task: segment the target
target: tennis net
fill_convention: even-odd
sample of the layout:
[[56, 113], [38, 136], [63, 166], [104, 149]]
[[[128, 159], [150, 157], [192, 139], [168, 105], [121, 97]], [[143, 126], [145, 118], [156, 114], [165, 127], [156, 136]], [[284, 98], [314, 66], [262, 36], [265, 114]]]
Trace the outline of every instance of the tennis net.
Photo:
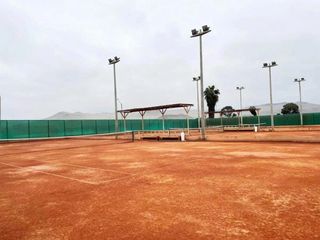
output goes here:
[[50, 137], [28, 138], [5, 139], [0, 139], [0, 143], [12, 142], [39, 141], [61, 140], [91, 140], [100, 141], [119, 143], [134, 142], [135, 138], [135, 134], [134, 131], [127, 131], [125, 132], [109, 133], [99, 134], [85, 135], [81, 135], [54, 137]]

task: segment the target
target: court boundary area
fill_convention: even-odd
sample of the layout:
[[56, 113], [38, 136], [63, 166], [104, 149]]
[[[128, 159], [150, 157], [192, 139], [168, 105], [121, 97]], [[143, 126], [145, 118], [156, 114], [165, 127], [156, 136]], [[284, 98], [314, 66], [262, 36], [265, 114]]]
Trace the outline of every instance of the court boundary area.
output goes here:
[[[279, 238], [299, 236], [310, 236], [311, 232], [319, 232], [316, 221], [319, 198], [318, 186], [320, 175], [319, 148], [307, 144], [285, 143], [278, 144], [270, 143], [217, 143], [209, 141], [203, 142], [146, 142], [138, 141], [132, 144], [115, 146], [108, 144], [104, 147], [100, 145], [95, 147], [89, 140], [92, 147], [71, 149], [64, 151], [54, 150], [64, 146], [59, 142], [52, 143], [45, 141], [42, 146], [37, 143], [4, 145], [0, 146], [2, 153], [15, 153], [17, 156], [0, 156], [1, 190], [2, 196], [0, 205], [2, 228], [1, 234], [9, 239], [19, 239], [19, 236], [36, 236], [40, 239], [48, 239], [54, 235], [58, 238], [91, 238], [99, 239], [109, 234], [110, 238], [121, 239], [124, 229], [133, 229], [127, 234], [127, 239], [161, 236], [167, 239], [176, 237], [188, 239], [210, 239], [218, 236], [222, 239], [231, 238], [267, 238], [272, 235]], [[52, 152], [43, 152], [20, 154], [30, 148], [52, 150]], [[86, 144], [86, 142], [65, 140], [65, 144]], [[110, 170], [119, 172], [128, 174], [111, 173]], [[298, 229], [294, 227], [304, 222]]]

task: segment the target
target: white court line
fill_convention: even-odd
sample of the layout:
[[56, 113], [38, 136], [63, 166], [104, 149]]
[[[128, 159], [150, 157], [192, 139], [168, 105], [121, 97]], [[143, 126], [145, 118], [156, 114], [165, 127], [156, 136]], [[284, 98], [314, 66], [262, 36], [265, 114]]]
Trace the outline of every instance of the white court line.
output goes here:
[[[83, 180], [80, 180], [75, 178], [67, 177], [62, 175], [51, 173], [49, 173], [44, 171], [36, 170], [32, 170], [31, 168], [31, 172], [38, 172], [40, 173], [49, 175], [58, 177], [67, 179], [79, 182], [88, 184], [93, 185], [98, 185], [99, 183], [92, 182]], [[1, 162], [0, 163], [0, 164], [12, 167], [17, 168], [23, 169], [27, 167], [22, 167], [14, 165]]]
[[[97, 185], [118, 181], [129, 178], [137, 176], [140, 178], [144, 177], [148, 174], [156, 173], [158, 171], [164, 168], [172, 166], [174, 166], [178, 163], [172, 163], [174, 164], [170, 164], [156, 168], [155, 169], [148, 173], [148, 171], [145, 171], [141, 173], [131, 174], [128, 176], [117, 178], [112, 179], [103, 181], [95, 182], [91, 182], [83, 180], [67, 177], [60, 175], [46, 172], [37, 170], [33, 170], [31, 171], [39, 172], [45, 174], [67, 179], [77, 181], [82, 183], [86, 183], [92, 185]], [[0, 162], [0, 164], [1, 164], [17, 168], [24, 168], [26, 167], [22, 167], [4, 163]], [[202, 159], [194, 159], [186, 162], [190, 163], [201, 160]], [[103, 170], [104, 169], [96, 168], [92, 168], [95, 169]], [[40, 162], [42, 161], [39, 160], [35, 160]], [[63, 165], [67, 165], [67, 164], [61, 164]], [[72, 164], [68, 164], [69, 165], [73, 166], [72, 165]], [[44, 161], [42, 162], [47, 162], [48, 161]], [[74, 165], [77, 166], [81, 166], [79, 165]], [[51, 162], [50, 162], [48, 163], [53, 163]]]
[[131, 173], [127, 172], [118, 171], [116, 170], [112, 170], [100, 168], [86, 166], [74, 164], [62, 163], [60, 162], [46, 161], [34, 159], [31, 159], [39, 162], [40, 162], [56, 164], [71, 166], [79, 167], [83, 168], [99, 170], [110, 172], [113, 172], [122, 174], [131, 175]]
[[[177, 163], [172, 163], [174, 164], [168, 164], [164, 166], [159, 167], [149, 171], [147, 170], [140, 173], [131, 174], [131, 175], [123, 177], [111, 179], [109, 180], [98, 182], [102, 184], [112, 182], [129, 178], [137, 176], [138, 178], [142, 178], [148, 175], [148, 174], [152, 174], [157, 172], [158, 171], [162, 170], [163, 168], [170, 167], [177, 165]], [[199, 161], [199, 159], [195, 159], [193, 160], [187, 161], [188, 163], [192, 162]]]
[[[163, 168], [170, 167], [177, 165], [177, 163], [171, 163], [173, 164], [168, 164], [164, 166], [159, 167], [149, 171], [147, 170], [140, 173], [131, 174], [131, 175], [123, 177], [111, 179], [109, 180], [98, 182], [102, 184], [111, 182], [125, 179], [137, 176], [138, 178], [142, 178], [148, 175], [148, 174], [152, 174], [157, 172], [163, 169]], [[202, 159], [195, 159], [187, 161], [187, 163], [190, 163], [195, 162], [200, 160]]]

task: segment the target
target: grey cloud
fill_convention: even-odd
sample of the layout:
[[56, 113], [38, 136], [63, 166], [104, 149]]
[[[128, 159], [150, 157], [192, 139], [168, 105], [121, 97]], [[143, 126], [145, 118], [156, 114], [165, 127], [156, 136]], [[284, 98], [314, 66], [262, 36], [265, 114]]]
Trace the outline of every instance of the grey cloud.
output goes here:
[[265, 61], [277, 60], [280, 66], [274, 69], [274, 101], [297, 101], [297, 87], [291, 80], [296, 77], [304, 77], [308, 80], [303, 85], [304, 101], [319, 103], [316, 89], [320, 89], [318, 78], [319, 72], [320, 34], [316, 25], [320, 18], [320, 2], [313, 0], [308, 1], [276, 0], [266, 2], [249, 0], [239, 1], [103, 1], [7, 1], [0, 2], [1, 37], [0, 42], [0, 94], [3, 99], [3, 118], [44, 118], [59, 111], [104, 112], [113, 112], [113, 79], [112, 68], [107, 65], [107, 58], [117, 55], [121, 57], [121, 62], [117, 65], [118, 87], [118, 95], [125, 107], [145, 106], [179, 102], [187, 102], [196, 103], [195, 86], [191, 78], [199, 74], [199, 47], [197, 39], [190, 39], [190, 29], [207, 24], [213, 27], [213, 31], [204, 37], [204, 74], [205, 85], [215, 84], [222, 92], [218, 107], [229, 105], [238, 106], [238, 92], [234, 91], [237, 85], [245, 85], [244, 104], [249, 105], [259, 104], [268, 102], [268, 74], [260, 65]]

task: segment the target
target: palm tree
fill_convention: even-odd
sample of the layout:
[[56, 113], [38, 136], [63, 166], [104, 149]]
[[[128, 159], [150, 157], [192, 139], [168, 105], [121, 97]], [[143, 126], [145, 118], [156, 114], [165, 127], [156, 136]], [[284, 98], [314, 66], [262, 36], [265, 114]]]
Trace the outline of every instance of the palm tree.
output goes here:
[[218, 102], [219, 98], [220, 91], [219, 89], [215, 89], [215, 86], [213, 85], [207, 87], [204, 92], [205, 98], [207, 102], [208, 110], [209, 114], [209, 118], [214, 118], [215, 107], [217, 102]]
[[257, 116], [257, 110], [255, 106], [250, 106], [249, 109], [250, 113], [254, 116]]

